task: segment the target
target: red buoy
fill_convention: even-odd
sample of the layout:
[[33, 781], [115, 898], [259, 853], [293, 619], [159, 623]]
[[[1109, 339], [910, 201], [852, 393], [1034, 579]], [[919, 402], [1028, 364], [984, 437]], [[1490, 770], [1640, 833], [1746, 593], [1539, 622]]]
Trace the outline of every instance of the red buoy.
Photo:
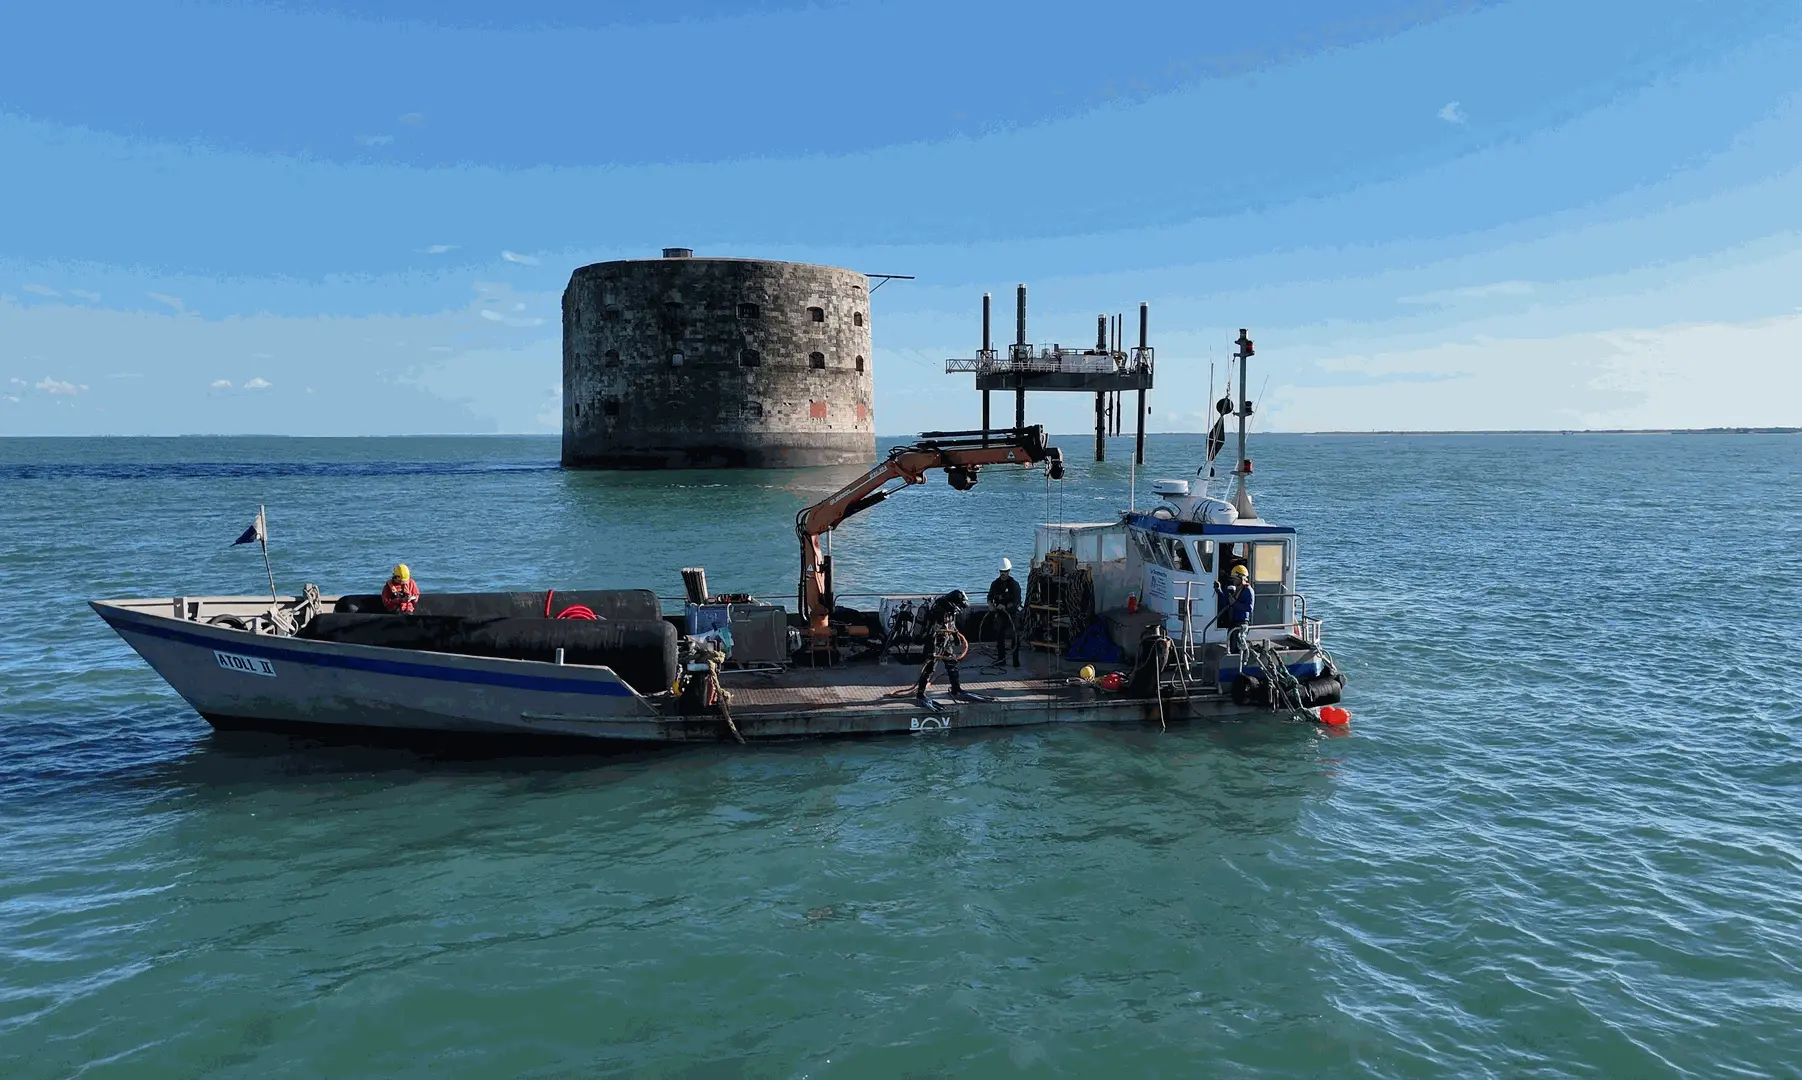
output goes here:
[[1338, 706], [1329, 705], [1319, 708], [1319, 718], [1323, 723], [1334, 726], [1349, 724], [1350, 715], [1349, 711]]

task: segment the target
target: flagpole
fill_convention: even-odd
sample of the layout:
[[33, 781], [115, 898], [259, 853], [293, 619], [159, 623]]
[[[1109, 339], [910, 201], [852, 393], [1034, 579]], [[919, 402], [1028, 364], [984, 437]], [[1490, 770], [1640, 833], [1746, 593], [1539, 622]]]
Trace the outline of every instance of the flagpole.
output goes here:
[[279, 603], [277, 596], [268, 552], [265, 507], [260, 504], [257, 519], [259, 539], [268, 577], [271, 593], [272, 603]]

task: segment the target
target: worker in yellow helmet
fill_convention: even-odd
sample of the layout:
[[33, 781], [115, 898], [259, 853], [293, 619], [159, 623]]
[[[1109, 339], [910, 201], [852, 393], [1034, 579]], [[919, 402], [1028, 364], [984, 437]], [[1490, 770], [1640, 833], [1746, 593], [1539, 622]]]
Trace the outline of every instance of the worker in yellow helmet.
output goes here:
[[396, 565], [390, 578], [382, 590], [382, 600], [385, 610], [391, 613], [410, 614], [414, 612], [420, 595], [417, 584], [412, 579], [409, 567], [405, 563]]
[[1250, 582], [1247, 567], [1242, 563], [1235, 563], [1228, 572], [1229, 585], [1224, 587], [1216, 581], [1215, 586], [1217, 613], [1214, 624], [1228, 630], [1228, 650], [1235, 653], [1243, 652], [1247, 628], [1251, 621], [1255, 592]]

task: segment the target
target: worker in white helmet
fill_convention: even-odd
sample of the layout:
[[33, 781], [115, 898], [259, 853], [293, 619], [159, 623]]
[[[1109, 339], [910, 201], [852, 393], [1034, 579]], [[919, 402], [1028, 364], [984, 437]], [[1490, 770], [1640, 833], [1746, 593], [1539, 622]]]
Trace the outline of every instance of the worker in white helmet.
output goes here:
[[998, 575], [988, 588], [987, 603], [997, 626], [996, 645], [996, 664], [1003, 664], [1007, 655], [1007, 646], [1011, 639], [1013, 667], [1020, 667], [1020, 638], [1019, 623], [1022, 601], [1021, 585], [1011, 574], [1012, 567], [1011, 560], [1005, 557], [1000, 560]]

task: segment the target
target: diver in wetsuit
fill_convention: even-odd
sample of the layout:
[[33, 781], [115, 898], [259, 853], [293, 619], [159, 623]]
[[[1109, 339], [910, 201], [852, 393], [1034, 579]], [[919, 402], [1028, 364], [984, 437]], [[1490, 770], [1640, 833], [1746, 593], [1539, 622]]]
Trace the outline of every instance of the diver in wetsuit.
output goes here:
[[936, 664], [943, 663], [949, 676], [952, 696], [964, 695], [958, 662], [963, 652], [967, 651], [967, 642], [957, 630], [958, 617], [968, 608], [968, 596], [959, 588], [937, 598], [926, 611], [921, 621], [928, 635], [925, 659], [914, 687], [914, 697], [924, 700]]

